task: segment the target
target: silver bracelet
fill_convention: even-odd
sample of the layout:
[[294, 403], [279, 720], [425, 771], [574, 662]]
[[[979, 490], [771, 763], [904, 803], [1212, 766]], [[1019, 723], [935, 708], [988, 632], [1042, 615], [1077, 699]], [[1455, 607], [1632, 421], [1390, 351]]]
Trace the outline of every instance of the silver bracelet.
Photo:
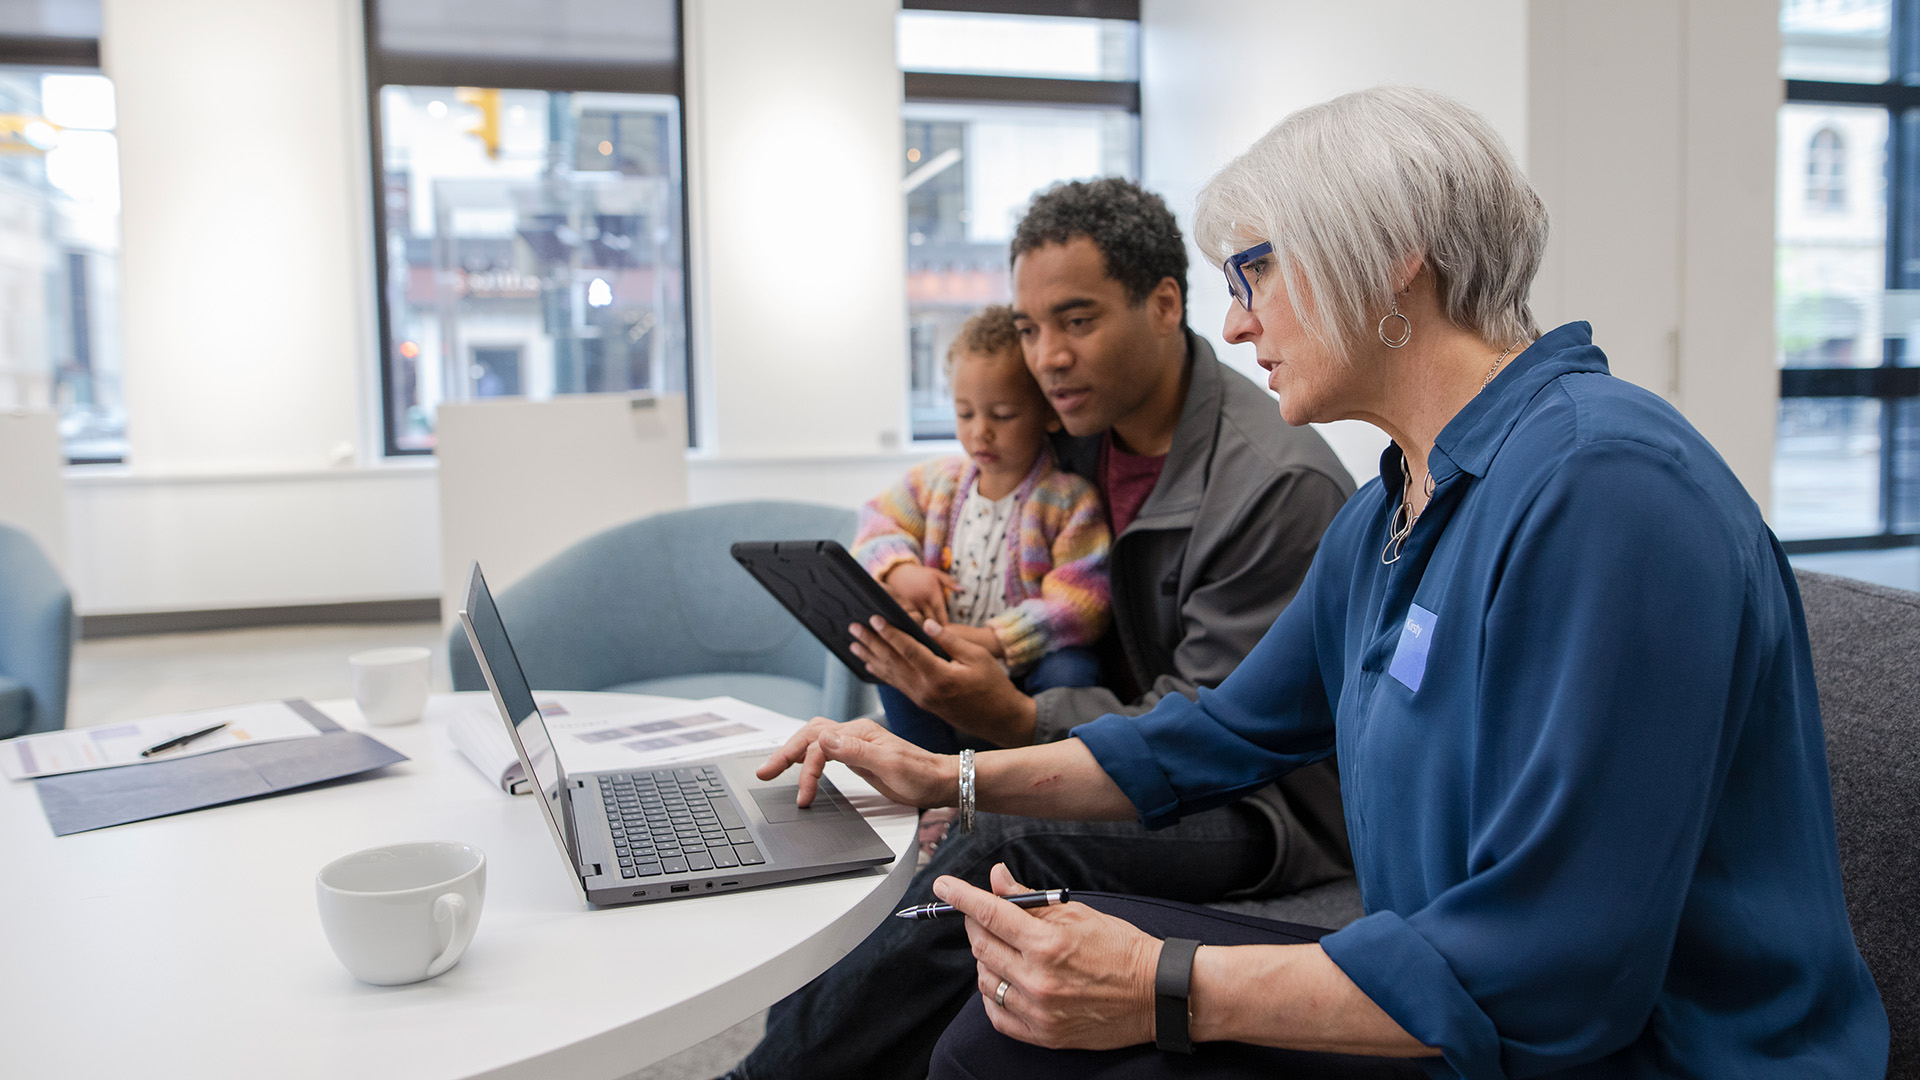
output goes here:
[[971, 749], [962, 749], [959, 756], [959, 803], [958, 828], [963, 832], [971, 832], [974, 826], [975, 804], [975, 752]]

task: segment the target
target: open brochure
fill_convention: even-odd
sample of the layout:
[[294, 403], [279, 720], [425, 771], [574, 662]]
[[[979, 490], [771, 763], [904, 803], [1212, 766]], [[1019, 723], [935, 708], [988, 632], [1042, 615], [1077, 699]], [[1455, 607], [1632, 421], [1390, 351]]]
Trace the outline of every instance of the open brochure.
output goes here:
[[[664, 702], [652, 697], [647, 705], [626, 705], [614, 695], [597, 695], [565, 703], [549, 700], [537, 703], [559, 755], [570, 772], [652, 769], [690, 760], [777, 747], [804, 722], [730, 697]], [[527, 794], [531, 788], [491, 699], [477, 698], [452, 718], [447, 731], [456, 748], [490, 781], [511, 794]]]
[[490, 781], [509, 793], [517, 795], [530, 793], [531, 785], [492, 702], [488, 700], [479, 702], [457, 714], [448, 725], [447, 732], [455, 747]]

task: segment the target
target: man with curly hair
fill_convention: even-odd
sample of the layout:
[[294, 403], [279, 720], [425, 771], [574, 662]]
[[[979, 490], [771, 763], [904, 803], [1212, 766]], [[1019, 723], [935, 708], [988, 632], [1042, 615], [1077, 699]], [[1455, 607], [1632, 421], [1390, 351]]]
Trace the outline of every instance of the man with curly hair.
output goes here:
[[[1060, 184], [1036, 198], [1012, 240], [1014, 314], [1026, 363], [1066, 427], [1056, 446], [1062, 465], [1090, 480], [1106, 499], [1114, 539], [1110, 557], [1114, 628], [1105, 641], [1109, 685], [1021, 693], [989, 651], [955, 635], [941, 635], [947, 662], [890, 628], [863, 634], [858, 648], [876, 676], [963, 732], [1003, 747], [1048, 742], [1105, 713], [1142, 714], [1167, 694], [1193, 695], [1230, 674], [1296, 593], [1327, 525], [1354, 489], [1348, 472], [1311, 428], [1288, 428], [1263, 390], [1216, 359], [1209, 344], [1186, 328], [1186, 247], [1177, 224], [1161, 198], [1123, 179]], [[980, 813], [973, 832], [950, 834], [909, 885], [903, 904], [928, 903], [933, 879], [947, 873], [984, 886], [996, 861], [1033, 886], [1121, 892], [1191, 902], [1288, 893], [1349, 874], [1352, 866], [1333, 762], [1327, 760], [1223, 807], [1149, 833], [1136, 823], [1056, 821]], [[733, 1075], [754, 1080], [805, 1077], [924, 1078], [935, 1041], [975, 990], [975, 963], [961, 919], [916, 922], [889, 919], [837, 965], [771, 1009], [766, 1037]]]

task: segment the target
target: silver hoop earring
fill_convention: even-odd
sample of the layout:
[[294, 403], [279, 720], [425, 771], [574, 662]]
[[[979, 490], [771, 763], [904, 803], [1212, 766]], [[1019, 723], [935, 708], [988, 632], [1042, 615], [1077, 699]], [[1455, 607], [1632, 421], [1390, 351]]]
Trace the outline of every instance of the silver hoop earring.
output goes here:
[[[1383, 344], [1392, 349], [1403, 348], [1411, 339], [1411, 323], [1407, 317], [1397, 311], [1397, 301], [1391, 301], [1390, 305], [1391, 311], [1381, 319], [1377, 328], [1379, 337]], [[1388, 322], [1393, 319], [1400, 320], [1400, 334], [1396, 337], [1388, 337]]]

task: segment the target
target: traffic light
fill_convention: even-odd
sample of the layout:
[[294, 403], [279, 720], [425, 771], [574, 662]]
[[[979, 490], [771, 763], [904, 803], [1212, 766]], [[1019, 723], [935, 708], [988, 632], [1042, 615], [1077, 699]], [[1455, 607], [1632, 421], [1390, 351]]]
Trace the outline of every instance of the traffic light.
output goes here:
[[457, 99], [461, 104], [475, 106], [480, 113], [477, 125], [466, 129], [463, 133], [477, 136], [482, 142], [490, 159], [498, 160], [500, 153], [500, 89], [461, 87], [456, 92]]
[[44, 154], [57, 144], [60, 126], [52, 124], [42, 117], [24, 114], [0, 114], [0, 153]]

